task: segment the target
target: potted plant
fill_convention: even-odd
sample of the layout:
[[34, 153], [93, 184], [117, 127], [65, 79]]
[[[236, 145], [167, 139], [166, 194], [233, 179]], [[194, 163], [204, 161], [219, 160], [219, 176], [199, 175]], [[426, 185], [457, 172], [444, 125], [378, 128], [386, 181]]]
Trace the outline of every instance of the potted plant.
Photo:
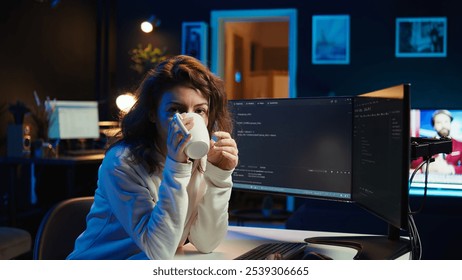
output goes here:
[[148, 71], [153, 68], [159, 63], [167, 58], [167, 52], [166, 48], [162, 49], [157, 47], [153, 47], [151, 43], [144, 47], [140, 44], [129, 52], [132, 63], [129, 67], [141, 75], [143, 75]]

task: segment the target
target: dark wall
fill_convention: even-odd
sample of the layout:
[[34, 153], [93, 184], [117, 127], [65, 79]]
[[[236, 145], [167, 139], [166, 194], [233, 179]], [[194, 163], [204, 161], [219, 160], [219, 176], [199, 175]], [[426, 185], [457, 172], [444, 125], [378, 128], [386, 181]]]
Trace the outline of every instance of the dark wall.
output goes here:
[[[204, 21], [210, 24], [210, 11], [215, 10], [295, 8], [298, 12], [298, 64], [297, 87], [299, 96], [314, 96], [331, 94], [342, 95], [353, 95], [405, 82], [412, 83], [412, 106], [422, 108], [435, 107], [462, 108], [461, 86], [459, 80], [462, 75], [462, 51], [462, 39], [461, 35], [462, 19], [458, 14], [461, 4], [451, 0], [435, 1], [425, 0], [416, 2], [409, 0], [375, 1], [362, 1], [358, 0], [346, 1], [331, 0], [325, 1], [307, 1], [273, 0], [266, 1], [248, 0], [224, 1], [211, 0], [197, 1], [165, 1], [161, 3], [157, 1], [138, 0], [136, 1], [118, 1], [117, 82], [117, 89], [130, 89], [139, 78], [129, 68], [129, 60], [128, 51], [139, 43], [150, 42], [157, 46], [169, 48], [171, 54], [179, 54], [181, 46], [181, 22], [186, 21]], [[448, 20], [447, 58], [395, 58], [395, 17], [429, 17], [446, 16]], [[349, 14], [351, 23], [350, 65], [311, 65], [311, 17], [316, 14]], [[147, 18], [151, 13], [162, 19], [162, 24], [156, 34], [144, 34], [138, 29], [142, 18]]]
[[[142, 77], [130, 68], [130, 50], [140, 44], [152, 43], [156, 47], [167, 48], [170, 55], [181, 53], [181, 24], [185, 21], [204, 21], [210, 24], [210, 14], [211, 10], [270, 9], [293, 8], [298, 10], [298, 56], [297, 87], [299, 96], [340, 95], [352, 95], [404, 82], [412, 83], [412, 105], [416, 108], [442, 107], [453, 109], [461, 107], [462, 101], [459, 79], [462, 75], [462, 52], [458, 51], [462, 48], [462, 19], [458, 14], [460, 3], [448, 0], [436, 1], [425, 0], [417, 2], [409, 0], [376, 1], [372, 2], [356, 0], [346, 1], [331, 0], [325, 1], [273, 0], [262, 1], [252, 0], [225, 1], [221, 0], [186, 1], [114, 0], [97, 0], [59, 1], [58, 5], [52, 8], [49, 0], [21, 0], [4, 2], [0, 14], [0, 74], [0, 154], [4, 153], [6, 124], [12, 120], [6, 109], [7, 104], [20, 100], [32, 105], [32, 92], [36, 89], [42, 98], [48, 97], [65, 100], [83, 100], [96, 99], [100, 101], [104, 119], [114, 119], [117, 113], [113, 103], [119, 93], [133, 90]], [[448, 39], [447, 58], [395, 58], [395, 17], [422, 17], [426, 16], [446, 16], [448, 20]], [[349, 65], [311, 65], [311, 21], [314, 14], [349, 14], [351, 18], [351, 45]], [[150, 34], [142, 33], [139, 26], [142, 20], [154, 14], [162, 20], [158, 30]]]
[[34, 89], [43, 97], [74, 99], [94, 99], [94, 89], [96, 37], [96, 8], [95, 1], [61, 1], [55, 8], [51, 8], [49, 4], [30, 1], [8, 1], [6, 10], [2, 10], [0, 32], [2, 40], [0, 56], [2, 62], [1, 66], [2, 72], [0, 85], [2, 93], [2, 100], [22, 100], [26, 102], [32, 101], [32, 93]]
[[[90, 0], [62, 1], [40, 0], [21, 0], [5, 2], [0, 11], [0, 36], [2, 44], [0, 44], [0, 93], [0, 154], [4, 154], [7, 123], [12, 122], [12, 116], [7, 110], [8, 105], [20, 101], [25, 103], [31, 109], [34, 102], [33, 91], [36, 90], [42, 101], [48, 96], [60, 100], [99, 100], [100, 120], [113, 120], [114, 116], [109, 115], [115, 106], [114, 98], [109, 95], [114, 85], [115, 71], [115, 42], [116, 34], [114, 12], [116, 0]], [[24, 122], [30, 122], [34, 133], [34, 124], [29, 115]]]

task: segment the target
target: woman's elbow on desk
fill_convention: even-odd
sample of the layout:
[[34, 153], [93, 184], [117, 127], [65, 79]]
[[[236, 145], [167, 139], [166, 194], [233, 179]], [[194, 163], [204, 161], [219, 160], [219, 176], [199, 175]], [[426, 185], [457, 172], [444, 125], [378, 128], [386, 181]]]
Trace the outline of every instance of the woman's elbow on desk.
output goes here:
[[199, 252], [207, 254], [213, 252], [219, 245], [223, 240], [226, 235], [227, 230], [222, 234], [219, 232], [214, 233], [213, 237], [209, 234], [205, 234], [198, 236], [194, 237], [190, 236], [189, 239], [191, 243]]

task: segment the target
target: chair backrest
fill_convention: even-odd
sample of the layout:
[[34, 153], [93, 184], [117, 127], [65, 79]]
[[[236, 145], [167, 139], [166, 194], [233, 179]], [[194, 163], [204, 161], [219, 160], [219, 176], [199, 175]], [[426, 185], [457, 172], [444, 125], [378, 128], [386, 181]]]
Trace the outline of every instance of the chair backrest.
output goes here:
[[59, 203], [49, 210], [42, 220], [36, 236], [33, 254], [33, 258], [37, 260], [63, 260], [73, 251], [76, 238], [86, 229], [86, 217], [93, 203], [94, 198], [90, 196], [86, 197], [70, 198]]

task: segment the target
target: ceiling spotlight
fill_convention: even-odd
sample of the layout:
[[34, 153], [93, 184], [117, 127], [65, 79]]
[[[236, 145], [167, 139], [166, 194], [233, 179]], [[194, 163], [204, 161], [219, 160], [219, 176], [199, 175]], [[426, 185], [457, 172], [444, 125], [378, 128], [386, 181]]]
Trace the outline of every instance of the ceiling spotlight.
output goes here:
[[153, 31], [156, 26], [157, 28], [160, 24], [160, 19], [157, 18], [153, 15], [149, 17], [149, 19], [141, 23], [141, 30], [146, 33], [149, 33]]

